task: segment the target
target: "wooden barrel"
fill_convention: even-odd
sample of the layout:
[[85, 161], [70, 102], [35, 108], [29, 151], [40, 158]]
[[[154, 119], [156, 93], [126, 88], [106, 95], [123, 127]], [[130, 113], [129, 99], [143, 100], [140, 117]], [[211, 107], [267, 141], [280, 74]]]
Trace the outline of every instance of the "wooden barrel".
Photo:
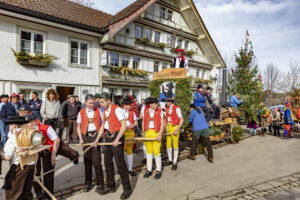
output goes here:
[[36, 139], [41, 140], [38, 143], [43, 144], [45, 143], [45, 138], [44, 138], [42, 133], [38, 130], [33, 129], [29, 129], [23, 128], [21, 132], [17, 135], [17, 143], [19, 147], [30, 147], [36, 144], [38, 144], [37, 143], [33, 141]]

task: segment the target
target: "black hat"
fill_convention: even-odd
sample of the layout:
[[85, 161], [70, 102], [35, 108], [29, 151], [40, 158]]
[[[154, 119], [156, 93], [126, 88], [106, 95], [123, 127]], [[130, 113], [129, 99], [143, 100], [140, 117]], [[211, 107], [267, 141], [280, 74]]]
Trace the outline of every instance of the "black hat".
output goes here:
[[0, 96], [0, 98], [9, 98], [9, 96], [5, 94], [4, 94]]
[[26, 117], [14, 116], [10, 116], [5, 122], [6, 126], [8, 124], [25, 124], [29, 122], [24, 118]]
[[129, 98], [125, 98], [122, 103], [124, 105], [131, 105], [132, 104], [132, 100]]
[[149, 104], [149, 101], [151, 97], [147, 97], [145, 100], [145, 104]]
[[202, 84], [198, 84], [197, 87], [197, 89], [203, 88]]
[[154, 103], [158, 103], [158, 102], [157, 98], [151, 97], [150, 97], [148, 101], [149, 104]]
[[106, 92], [103, 92], [100, 96], [100, 98], [109, 99], [110, 99], [110, 95]]
[[205, 89], [208, 90], [214, 90], [209, 86]]
[[27, 105], [22, 105], [19, 109], [19, 111], [32, 111], [32, 109]]
[[31, 122], [29, 121], [34, 121], [35, 119], [36, 118], [32, 115], [28, 114], [29, 115], [24, 115], [26, 121]]
[[174, 98], [172, 97], [168, 97], [164, 100], [167, 101], [168, 101], [171, 102], [169, 101], [174, 102]]
[[98, 93], [96, 93], [95, 96], [95, 98], [100, 98], [100, 94]]
[[85, 98], [85, 100], [92, 99], [94, 99], [94, 95], [90, 94], [87, 94]]

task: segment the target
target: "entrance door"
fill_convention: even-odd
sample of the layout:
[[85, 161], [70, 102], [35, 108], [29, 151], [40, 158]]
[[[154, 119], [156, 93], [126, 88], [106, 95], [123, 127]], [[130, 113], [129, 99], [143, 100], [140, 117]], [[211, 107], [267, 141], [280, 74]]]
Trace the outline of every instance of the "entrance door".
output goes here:
[[57, 86], [56, 89], [59, 95], [59, 99], [61, 103], [65, 101], [66, 100], [68, 95], [73, 95], [74, 93], [74, 91], [75, 87], [63, 87]]

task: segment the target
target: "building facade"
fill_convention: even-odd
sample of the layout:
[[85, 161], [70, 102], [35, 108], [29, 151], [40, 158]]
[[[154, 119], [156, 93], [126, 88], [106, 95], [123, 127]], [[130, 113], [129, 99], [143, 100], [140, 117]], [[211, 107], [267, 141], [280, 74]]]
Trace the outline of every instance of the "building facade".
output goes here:
[[[66, 0], [40, 0], [38, 4], [33, 0], [25, 0], [21, 2], [17, 0], [0, 0], [0, 51], [3, 59], [0, 65], [0, 94], [7, 93], [22, 92], [28, 100], [32, 91], [38, 92], [40, 97], [44, 97], [46, 91], [50, 88], [54, 88], [59, 92], [62, 102], [68, 94], [78, 95], [82, 101], [87, 93], [109, 92], [113, 95], [121, 95], [134, 94], [139, 100], [150, 96], [148, 86], [153, 77], [153, 74], [171, 66], [176, 55], [176, 48], [182, 48], [185, 52], [185, 57], [188, 61], [189, 73], [194, 79], [191, 84], [194, 91], [198, 82], [214, 87], [214, 95], [218, 97], [221, 86], [219, 68], [226, 67], [192, 0], [138, 0], [114, 15], [110, 15]], [[57, 57], [51, 64], [43, 66], [20, 64], [11, 50], [18, 52], [22, 51], [27, 54], [37, 56], [47, 54]]]
[[[197, 83], [201, 82], [205, 85], [209, 85], [214, 88], [214, 95], [219, 96], [218, 92], [221, 86], [218, 80], [220, 76], [219, 72], [219, 68], [226, 67], [206, 28], [192, 1], [186, 0], [179, 1], [167, 0], [160, 0], [158, 1], [145, 1], [141, 4], [142, 1], [137, 1], [118, 13], [113, 17], [109, 26], [109, 31], [104, 37], [101, 43], [102, 47], [102, 59], [101, 64], [103, 72], [102, 82], [104, 91], [123, 96], [129, 93], [136, 95], [138, 99], [145, 98], [149, 96], [148, 84], [152, 79], [154, 73], [171, 66], [176, 55], [176, 48], [183, 48], [186, 54], [185, 57], [188, 61], [189, 69], [189, 73], [194, 79], [192, 83], [194, 90]], [[144, 77], [129, 75], [116, 74], [111, 68], [122, 67], [146, 71], [149, 75]]]

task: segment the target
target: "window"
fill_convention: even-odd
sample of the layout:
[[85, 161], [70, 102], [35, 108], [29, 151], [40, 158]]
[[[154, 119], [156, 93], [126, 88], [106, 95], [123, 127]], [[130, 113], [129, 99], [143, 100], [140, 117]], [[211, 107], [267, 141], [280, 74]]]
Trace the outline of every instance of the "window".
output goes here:
[[171, 35], [170, 35], [168, 39], [169, 46], [174, 48], [175, 46], [175, 36]]
[[88, 65], [88, 44], [86, 43], [75, 41], [71, 41], [71, 64]]
[[201, 78], [204, 79], [205, 79], [206, 71], [204, 70], [203, 69]]
[[168, 10], [168, 20], [172, 21], [172, 16], [173, 12], [170, 10]]
[[151, 41], [152, 37], [152, 30], [146, 28], [145, 30], [146, 38], [149, 40], [147, 41]]
[[139, 57], [135, 57], [134, 55], [133, 60], [133, 64], [132, 68], [134, 69], [138, 69], [139, 67], [140, 58]]
[[132, 90], [132, 95], [134, 95], [137, 99], [139, 95], [139, 90]]
[[154, 72], [158, 72], [159, 70], [159, 61], [154, 61]]
[[185, 50], [188, 51], [189, 49], [189, 42], [187, 41], [185, 41]]
[[21, 51], [23, 51], [28, 54], [30, 53], [34, 53], [36, 55], [40, 55], [44, 54], [44, 35], [42, 34], [32, 32], [22, 31], [21, 32]]
[[197, 68], [196, 74], [196, 78], [199, 78], [200, 74], [200, 70], [198, 69]]
[[123, 55], [122, 58], [122, 66], [126, 67], [127, 68], [129, 66], [130, 58], [131, 57], [127, 56]]
[[110, 65], [113, 66], [119, 66], [119, 54], [115, 53], [110, 53]]
[[42, 99], [43, 90], [39, 90], [25, 89], [20, 89], [20, 91], [23, 95], [24, 93], [24, 99], [28, 102], [31, 98], [31, 93], [33, 92], [37, 92], [39, 98]]
[[165, 62], [163, 62], [162, 67], [162, 69], [168, 68], [168, 64]]
[[178, 47], [181, 48], [182, 48], [182, 39], [178, 39], [177, 44]]
[[155, 32], [155, 41], [156, 43], [160, 43], [160, 32], [156, 31]]
[[122, 94], [124, 99], [128, 94], [130, 94], [130, 90], [128, 89], [122, 89]]
[[143, 37], [142, 28], [141, 26], [136, 26], [136, 38], [141, 39]]
[[163, 18], [165, 18], [165, 13], [166, 9], [163, 7], [161, 7], [160, 17]]

